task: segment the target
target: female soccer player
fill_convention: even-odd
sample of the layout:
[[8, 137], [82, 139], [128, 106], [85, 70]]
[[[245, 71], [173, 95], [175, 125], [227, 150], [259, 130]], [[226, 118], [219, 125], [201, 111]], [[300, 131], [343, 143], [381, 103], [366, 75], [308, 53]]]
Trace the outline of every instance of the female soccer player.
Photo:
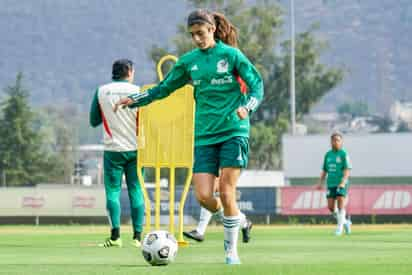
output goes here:
[[[236, 185], [242, 168], [246, 167], [248, 160], [249, 116], [258, 106], [263, 96], [263, 83], [259, 72], [236, 46], [237, 36], [235, 28], [222, 14], [209, 12], [204, 10], [196, 10], [189, 15], [187, 23], [193, 41], [197, 48], [187, 53], [181, 57], [163, 81], [153, 88], [141, 94], [136, 94], [123, 99], [118, 102], [116, 107], [121, 106], [137, 107], [147, 105], [153, 101], [166, 97], [180, 87], [188, 83], [192, 83], [194, 87], [194, 97], [196, 102], [195, 121], [195, 150], [194, 173], [193, 177], [196, 197], [202, 206], [214, 213], [221, 213], [223, 204], [224, 245], [227, 264], [240, 264], [237, 249], [238, 233], [241, 221], [245, 219], [243, 214], [239, 211], [236, 200]], [[220, 192], [220, 200], [213, 196], [213, 187], [215, 179], [218, 175], [221, 168], [219, 188]], [[241, 78], [248, 86], [248, 93], [243, 92]]]
[[[323, 166], [319, 182], [317, 186], [320, 190], [324, 184], [325, 179], [327, 176], [327, 192], [326, 194], [328, 203], [328, 207], [332, 214], [337, 217], [337, 223], [336, 235], [341, 236], [344, 229], [346, 234], [351, 234], [350, 224], [351, 225], [350, 219], [346, 219], [346, 212], [345, 208], [346, 204], [346, 199], [349, 187], [349, 179], [350, 171], [352, 167], [350, 161], [349, 156], [345, 149], [343, 149], [343, 138], [341, 134], [337, 133], [333, 133], [331, 136], [331, 150], [327, 152], [324, 158]], [[339, 212], [335, 213], [335, 201]]]
[[103, 243], [99, 246], [106, 247], [122, 247], [122, 242], [120, 236], [120, 194], [123, 174], [125, 174], [130, 203], [132, 223], [134, 231], [133, 243], [136, 247], [140, 246], [142, 227], [144, 216], [144, 200], [140, 185], [138, 181], [136, 167], [137, 156], [136, 131], [136, 123], [137, 111], [129, 109], [123, 110], [116, 113], [113, 112], [113, 107], [119, 99], [139, 91], [139, 86], [133, 85], [134, 71], [132, 60], [122, 59], [114, 62], [112, 70], [112, 82], [101, 86], [97, 89], [91, 106], [90, 115], [90, 123], [92, 127], [96, 127], [103, 123], [104, 143], [104, 181], [106, 197], [106, 206], [108, 211], [111, 228], [111, 236]]

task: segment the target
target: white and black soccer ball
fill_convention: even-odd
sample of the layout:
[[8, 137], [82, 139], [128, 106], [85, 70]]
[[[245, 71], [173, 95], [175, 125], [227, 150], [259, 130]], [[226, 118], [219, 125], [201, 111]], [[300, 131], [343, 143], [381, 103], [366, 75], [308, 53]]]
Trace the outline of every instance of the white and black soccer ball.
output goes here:
[[152, 265], [166, 265], [174, 261], [177, 254], [178, 249], [178, 245], [176, 240], [174, 236], [168, 232], [163, 230], [157, 230], [149, 233], [144, 237], [142, 245], [142, 253], [146, 261]]

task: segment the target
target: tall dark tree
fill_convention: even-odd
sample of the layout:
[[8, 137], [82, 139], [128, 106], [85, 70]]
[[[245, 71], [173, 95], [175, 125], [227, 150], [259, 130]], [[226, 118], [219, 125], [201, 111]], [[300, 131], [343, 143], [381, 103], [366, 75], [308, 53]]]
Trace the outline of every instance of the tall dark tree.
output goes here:
[[3, 184], [14, 185], [33, 184], [50, 180], [50, 177], [59, 174], [59, 162], [56, 156], [48, 153], [45, 146], [42, 141], [42, 136], [34, 123], [35, 113], [31, 111], [28, 101], [29, 93], [22, 85], [23, 74], [19, 73], [16, 78], [14, 85], [10, 86], [5, 89], [7, 96], [1, 104], [0, 127], [0, 172], [2, 176]]
[[[81, 133], [85, 140], [82, 144], [87, 144], [87, 139], [89, 134], [94, 134], [94, 132], [87, 131], [89, 124], [84, 128], [85, 120], [85, 115], [81, 116], [74, 111], [69, 107], [61, 107], [57, 108], [53, 106], [48, 106], [37, 111], [37, 120], [36, 124], [39, 125], [42, 136], [43, 145], [50, 154], [55, 154], [58, 160], [60, 166], [56, 175], [50, 177], [61, 183], [69, 184], [71, 181], [71, 177], [73, 174], [76, 152], [73, 148], [78, 146], [77, 136]], [[99, 136], [101, 136], [100, 131], [95, 131]], [[77, 125], [77, 132], [75, 127], [74, 125]]]

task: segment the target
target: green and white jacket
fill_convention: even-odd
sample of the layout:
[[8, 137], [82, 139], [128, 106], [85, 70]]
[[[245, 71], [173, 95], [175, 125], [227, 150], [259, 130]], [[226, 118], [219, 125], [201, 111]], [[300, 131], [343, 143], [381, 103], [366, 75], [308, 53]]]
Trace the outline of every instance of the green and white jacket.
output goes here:
[[138, 116], [138, 109], [121, 108], [115, 113], [113, 110], [115, 103], [121, 99], [135, 93], [141, 92], [139, 87], [126, 81], [114, 81], [112, 82], [98, 87], [95, 93], [91, 106], [89, 119], [91, 127], [96, 127], [103, 123], [103, 134], [104, 150], [106, 151], [121, 152], [137, 150], [136, 140]]

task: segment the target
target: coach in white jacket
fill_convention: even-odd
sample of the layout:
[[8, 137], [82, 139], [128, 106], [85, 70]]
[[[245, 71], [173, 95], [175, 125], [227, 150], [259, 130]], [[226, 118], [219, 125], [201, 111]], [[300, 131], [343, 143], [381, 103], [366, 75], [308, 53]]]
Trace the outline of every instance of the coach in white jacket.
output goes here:
[[134, 233], [133, 238], [133, 245], [140, 246], [141, 235], [144, 216], [144, 201], [137, 175], [137, 149], [136, 138], [138, 123], [138, 110], [129, 108], [120, 109], [115, 113], [113, 110], [115, 103], [121, 99], [139, 91], [139, 87], [133, 84], [134, 76], [134, 70], [132, 61], [126, 59], [122, 59], [114, 62], [112, 69], [112, 82], [101, 86], [97, 88], [90, 110], [90, 123], [92, 127], [96, 127], [103, 123], [104, 151], [104, 181], [106, 197], [106, 205], [111, 226], [111, 236], [103, 243], [99, 245], [105, 247], [122, 246], [122, 242], [120, 238], [120, 217], [121, 213], [120, 200], [121, 187], [123, 174], [125, 174], [130, 202], [131, 215]]

